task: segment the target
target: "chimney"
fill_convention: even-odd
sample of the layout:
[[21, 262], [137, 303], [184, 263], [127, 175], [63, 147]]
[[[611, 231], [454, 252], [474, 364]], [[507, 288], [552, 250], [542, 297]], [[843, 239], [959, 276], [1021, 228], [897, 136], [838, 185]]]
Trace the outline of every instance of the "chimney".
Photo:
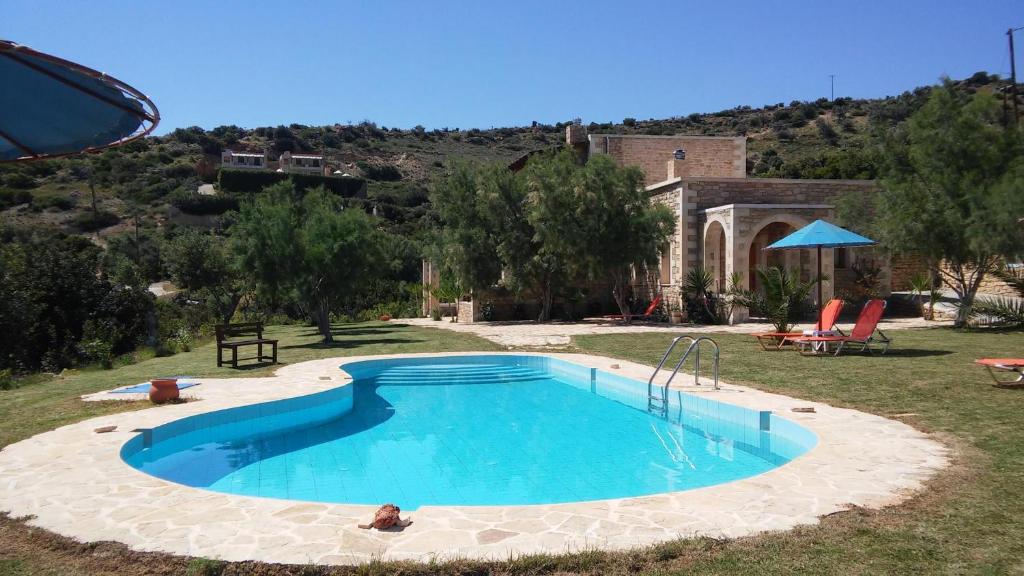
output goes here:
[[573, 145], [585, 143], [587, 140], [587, 129], [582, 124], [582, 120], [579, 118], [575, 118], [571, 124], [566, 127], [566, 143], [569, 145]]
[[679, 177], [683, 177], [687, 175], [686, 154], [685, 150], [680, 148], [674, 151], [672, 159], [667, 162], [667, 173], [666, 180], [667, 180]]

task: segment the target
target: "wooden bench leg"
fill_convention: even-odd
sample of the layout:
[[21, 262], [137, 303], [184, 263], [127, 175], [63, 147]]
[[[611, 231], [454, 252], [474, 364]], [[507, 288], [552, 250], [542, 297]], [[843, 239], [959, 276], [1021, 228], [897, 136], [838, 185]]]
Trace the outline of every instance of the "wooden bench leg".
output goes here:
[[272, 343], [272, 361], [275, 365], [277, 362], [277, 342]]
[[222, 368], [223, 364], [223, 357], [222, 353], [223, 349], [220, 345], [217, 348], [217, 366]]
[[261, 362], [264, 360], [263, 349], [263, 343], [261, 342], [257, 344], [258, 348], [258, 361]]
[[233, 346], [232, 349], [232, 367], [237, 370], [237, 354], [238, 346]]

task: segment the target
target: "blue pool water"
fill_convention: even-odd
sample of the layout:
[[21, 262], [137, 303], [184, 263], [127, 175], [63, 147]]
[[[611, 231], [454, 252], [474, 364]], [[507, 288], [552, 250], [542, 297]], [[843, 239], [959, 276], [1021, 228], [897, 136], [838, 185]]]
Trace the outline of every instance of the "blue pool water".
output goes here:
[[129, 464], [155, 476], [186, 485], [242, 495], [357, 504], [395, 503], [406, 510], [424, 505], [512, 505], [554, 503], [637, 496], [709, 486], [759, 474], [783, 464], [807, 451], [817, 440], [807, 429], [766, 412], [760, 413], [695, 395], [672, 392], [669, 415], [647, 413], [647, 384], [546, 357], [494, 355], [361, 361], [342, 366], [355, 379], [352, 385], [304, 397], [215, 412], [179, 420], [139, 435], [125, 445], [121, 455]]

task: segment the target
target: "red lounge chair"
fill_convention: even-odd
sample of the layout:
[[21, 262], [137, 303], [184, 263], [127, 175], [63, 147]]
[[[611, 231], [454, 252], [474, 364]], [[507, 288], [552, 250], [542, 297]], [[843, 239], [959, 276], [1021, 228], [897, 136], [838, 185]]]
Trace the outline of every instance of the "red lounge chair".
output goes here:
[[[834, 355], [838, 355], [847, 344], [861, 344], [861, 350], [874, 354], [873, 345], [881, 345], [881, 354], [885, 353], [891, 343], [891, 339], [885, 336], [877, 327], [886, 307], [886, 301], [878, 299], [867, 301], [858, 317], [856, 323], [849, 336], [805, 336], [794, 338], [788, 338], [802, 354], [808, 355], [817, 353], [816, 347], [819, 343], [826, 351], [829, 343], [838, 343]], [[877, 330], [878, 337], [873, 336]]]
[[636, 318], [643, 319], [647, 319], [652, 316], [662, 300], [662, 295], [658, 294], [652, 301], [643, 314], [626, 314], [628, 315], [616, 314], [606, 315], [602, 318], [611, 319], [631, 320]]
[[[1024, 388], [1024, 359], [1004, 358], [985, 358], [974, 361], [976, 364], [985, 366], [995, 382], [994, 386], [1001, 388]], [[1013, 380], [1001, 380], [997, 373], [997, 370], [1003, 373], [1014, 373], [1017, 377]]]
[[[801, 337], [805, 335], [801, 332], [768, 332], [766, 333], [755, 333], [751, 335], [756, 337], [759, 343], [764, 350], [779, 350], [792, 338]], [[844, 305], [844, 301], [840, 299], [831, 299], [821, 311], [820, 320], [821, 330], [831, 330], [834, 328], [842, 309]], [[771, 343], [771, 348], [766, 344]]]

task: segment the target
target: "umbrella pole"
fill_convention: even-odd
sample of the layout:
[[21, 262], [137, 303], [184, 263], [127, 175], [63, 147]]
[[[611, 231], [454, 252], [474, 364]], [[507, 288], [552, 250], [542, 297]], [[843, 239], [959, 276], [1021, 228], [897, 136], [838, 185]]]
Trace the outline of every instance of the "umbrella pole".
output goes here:
[[822, 279], [822, 255], [821, 246], [817, 245], [817, 260], [818, 292], [819, 313], [818, 318], [818, 331], [823, 331], [822, 320], [823, 302]]

